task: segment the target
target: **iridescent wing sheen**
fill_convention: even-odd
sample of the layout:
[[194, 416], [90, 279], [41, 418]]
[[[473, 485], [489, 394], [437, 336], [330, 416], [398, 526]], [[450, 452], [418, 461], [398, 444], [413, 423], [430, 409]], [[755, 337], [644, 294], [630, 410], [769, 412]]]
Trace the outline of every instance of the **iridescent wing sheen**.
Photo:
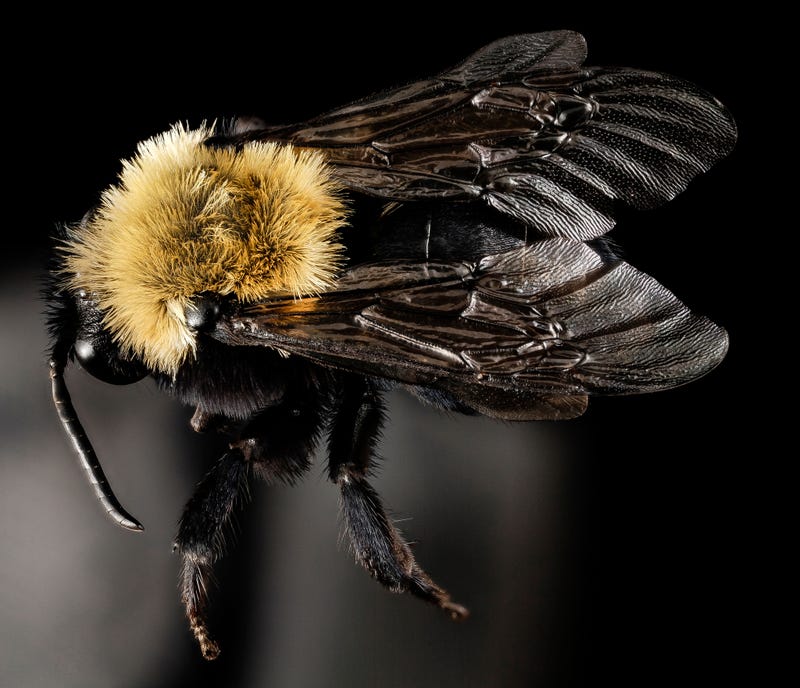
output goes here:
[[736, 138], [735, 124], [726, 109], [708, 93], [687, 82], [665, 74], [629, 69], [583, 68], [587, 45], [581, 35], [567, 30], [509, 37], [488, 45], [456, 67], [435, 77], [384, 92], [297, 125], [250, 130], [228, 140], [271, 139], [324, 150], [341, 183], [353, 190], [394, 201], [481, 199], [500, 212], [522, 221], [541, 235], [588, 239], [603, 235], [613, 227], [616, 202], [642, 209], [659, 205], [681, 192], [692, 178], [708, 169], [731, 150]]
[[566, 418], [581, 415], [589, 395], [626, 394], [654, 391], [684, 384], [708, 372], [723, 359], [727, 348], [727, 333], [707, 319], [692, 313], [671, 293], [649, 276], [585, 243], [567, 239], [548, 239], [469, 263], [387, 261], [356, 266], [344, 273], [332, 290], [314, 298], [280, 298], [245, 307], [241, 312], [220, 322], [214, 336], [227, 343], [242, 346], [268, 346], [333, 367], [413, 385], [438, 389], [485, 415], [510, 419]]

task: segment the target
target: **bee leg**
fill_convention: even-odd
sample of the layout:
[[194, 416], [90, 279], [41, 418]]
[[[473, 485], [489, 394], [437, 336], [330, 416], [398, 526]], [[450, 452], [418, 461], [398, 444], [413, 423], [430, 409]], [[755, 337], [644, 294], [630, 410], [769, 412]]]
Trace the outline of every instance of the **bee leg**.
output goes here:
[[187, 504], [182, 515], [173, 549], [181, 554], [180, 588], [181, 596], [192, 631], [199, 644], [204, 658], [211, 660], [218, 656], [219, 648], [208, 632], [206, 617], [208, 598], [208, 589], [213, 575], [212, 566], [224, 551], [224, 530], [236, 505], [247, 493], [249, 467], [240, 448], [233, 448], [216, 463], [198, 485], [194, 494]]
[[207, 623], [208, 590], [213, 576], [213, 564], [223, 555], [225, 544], [225, 531], [234, 509], [247, 497], [249, 471], [269, 481], [280, 480], [293, 483], [309, 466], [309, 456], [314, 448], [320, 422], [319, 403], [307, 403], [303, 405], [282, 405], [266, 409], [248, 422], [228, 451], [212, 468], [199, 484], [182, 515], [174, 548], [182, 557], [180, 580], [181, 597], [192, 630], [206, 659], [216, 659], [220, 649], [210, 635]]
[[321, 405], [319, 400], [307, 393], [310, 398], [295, 402], [287, 401], [279, 406], [267, 408], [251, 420], [241, 434], [241, 439], [233, 445], [241, 449], [257, 476], [269, 483], [279, 481], [292, 484], [310, 468], [310, 459], [315, 448], [321, 423]]
[[376, 492], [367, 481], [366, 477], [384, 416], [383, 404], [379, 394], [368, 380], [361, 378], [347, 378], [334, 408], [334, 415], [329, 437], [329, 478], [339, 486], [345, 525], [357, 561], [378, 581], [392, 592], [409, 592], [445, 610], [454, 620], [462, 620], [470, 614], [466, 608], [453, 602], [447, 592], [435, 583], [416, 561], [409, 546], [389, 519]]
[[194, 432], [201, 434], [204, 433], [215, 432], [221, 434], [231, 434], [235, 426], [229, 421], [222, 416], [206, 412], [198, 404], [190, 421], [190, 426]]

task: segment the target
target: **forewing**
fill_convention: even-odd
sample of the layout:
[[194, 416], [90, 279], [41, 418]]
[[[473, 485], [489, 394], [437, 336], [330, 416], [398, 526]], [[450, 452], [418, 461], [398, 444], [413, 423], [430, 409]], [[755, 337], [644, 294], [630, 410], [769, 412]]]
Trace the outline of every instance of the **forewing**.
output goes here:
[[580, 415], [587, 395], [649, 392], [683, 384], [706, 373], [723, 359], [727, 346], [726, 332], [705, 318], [691, 313], [675, 296], [649, 276], [621, 261], [608, 259], [583, 242], [553, 238], [483, 259], [477, 263], [416, 263], [388, 262], [363, 265], [347, 271], [332, 290], [316, 298], [276, 299], [244, 308], [238, 315], [220, 322], [215, 336], [232, 345], [265, 345], [314, 360], [324, 365], [447, 391], [464, 403], [488, 415], [505, 418], [556, 418]]
[[737, 135], [732, 117], [714, 97], [689, 83], [664, 74], [627, 69], [582, 68], [587, 51], [583, 37], [571, 31], [511, 36], [488, 45], [448, 72], [364, 99], [298, 125], [247, 132], [245, 139], [269, 138], [324, 150], [337, 176], [350, 189], [395, 201], [434, 199], [466, 200], [479, 198], [501, 212], [525, 223], [542, 235], [587, 239], [601, 236], [614, 226], [615, 202], [647, 209], [673, 198], [694, 178], [730, 152]]

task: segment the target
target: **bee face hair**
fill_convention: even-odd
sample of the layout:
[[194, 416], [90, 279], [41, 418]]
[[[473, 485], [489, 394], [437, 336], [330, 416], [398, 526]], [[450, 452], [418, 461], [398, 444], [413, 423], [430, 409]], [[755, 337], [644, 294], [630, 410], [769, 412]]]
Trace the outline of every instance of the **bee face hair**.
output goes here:
[[342, 248], [337, 242], [337, 232], [345, 222], [345, 206], [321, 154], [280, 143], [250, 142], [235, 150], [204, 145], [212, 131], [206, 127], [191, 130], [179, 126], [140, 144], [134, 157], [124, 162], [118, 183], [105, 191], [95, 214], [79, 226], [72, 227], [62, 249], [64, 256], [63, 282], [71, 291], [85, 290], [93, 294], [104, 315], [104, 324], [122, 350], [140, 357], [151, 369], [172, 375], [193, 350], [196, 342], [183, 314], [191, 296], [205, 291], [234, 296], [244, 302], [263, 299], [274, 294], [315, 294], [329, 286], [339, 266]]

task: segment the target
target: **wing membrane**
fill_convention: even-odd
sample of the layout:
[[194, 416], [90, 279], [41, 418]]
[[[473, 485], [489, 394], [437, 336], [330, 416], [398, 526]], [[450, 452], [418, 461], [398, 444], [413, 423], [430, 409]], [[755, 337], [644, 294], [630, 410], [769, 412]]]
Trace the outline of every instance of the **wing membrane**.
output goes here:
[[584, 38], [574, 32], [558, 31], [538, 34], [514, 36], [494, 42], [444, 74], [370, 97], [300, 124], [248, 132], [243, 138], [288, 141], [300, 146], [324, 149], [337, 177], [350, 189], [394, 201], [481, 199], [496, 210], [521, 221], [543, 235], [584, 240], [600, 236], [613, 228], [616, 202], [647, 209], [673, 198], [697, 175], [705, 171], [731, 150], [736, 137], [734, 121], [718, 101], [692, 84], [667, 75], [631, 69], [582, 68], [586, 53]]
[[706, 318], [694, 314], [657, 281], [620, 260], [606, 258], [585, 243], [564, 239], [549, 239], [470, 263], [420, 263], [386, 262], [361, 265], [346, 272], [332, 290], [312, 299], [276, 299], [250, 306], [220, 323], [215, 336], [233, 345], [267, 345], [332, 366], [410, 384], [442, 388], [463, 402], [491, 416], [523, 418], [560, 417], [581, 413], [587, 395], [641, 393], [677, 386], [703, 375], [723, 359], [727, 346], [727, 334]]

